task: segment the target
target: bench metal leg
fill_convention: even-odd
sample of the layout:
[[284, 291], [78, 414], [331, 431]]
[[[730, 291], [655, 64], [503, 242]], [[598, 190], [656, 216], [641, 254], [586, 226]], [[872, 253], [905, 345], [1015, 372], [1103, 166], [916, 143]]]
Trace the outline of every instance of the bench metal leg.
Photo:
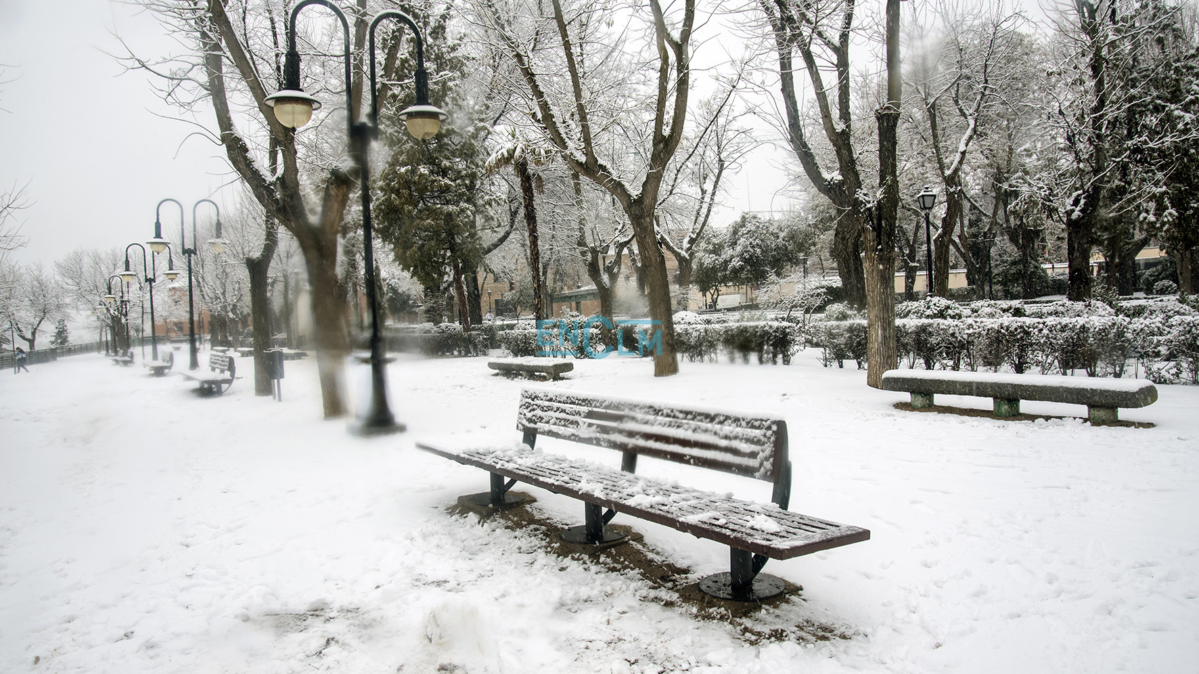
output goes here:
[[602, 506], [589, 503], [585, 503], [586, 525], [573, 527], [560, 532], [558, 537], [565, 542], [576, 544], [609, 546], [629, 539], [628, 533], [623, 533], [607, 528], [606, 524], [616, 515], [615, 511], [604, 512]]
[[481, 508], [492, 508], [504, 510], [531, 502], [530, 498], [525, 495], [520, 495], [509, 493], [510, 489], [516, 484], [517, 480], [513, 479], [505, 483], [505, 476], [495, 473], [490, 473], [490, 491], [463, 497], [472, 504]]
[[932, 407], [934, 404], [934, 394], [930, 393], [919, 393], [911, 392], [911, 405], [913, 409], [922, 409]]
[[993, 401], [993, 409], [995, 417], [1007, 417], [1018, 416], [1020, 413], [1020, 400], [1016, 399], [1003, 399], [995, 398]]
[[721, 599], [737, 601], [759, 601], [782, 594], [785, 590], [785, 582], [780, 578], [760, 572], [768, 559], [761, 555], [755, 555], [749, 552], [730, 547], [730, 572], [715, 574], [702, 579], [699, 584], [700, 590], [709, 595]]
[[1100, 425], [1114, 423], [1118, 421], [1118, 408], [1088, 406], [1088, 414], [1089, 420], [1092, 425]]

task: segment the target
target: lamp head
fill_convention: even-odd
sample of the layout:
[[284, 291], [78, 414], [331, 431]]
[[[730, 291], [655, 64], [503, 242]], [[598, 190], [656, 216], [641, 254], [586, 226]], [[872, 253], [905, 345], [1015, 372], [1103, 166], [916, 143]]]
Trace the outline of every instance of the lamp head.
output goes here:
[[937, 193], [931, 189], [931, 187], [926, 186], [923, 192], [919, 194], [916, 198], [919, 207], [925, 211], [930, 211], [935, 205], [937, 198]]
[[296, 88], [297, 89], [285, 89], [266, 97], [263, 101], [273, 108], [277, 120], [287, 128], [299, 128], [310, 121], [313, 111], [320, 109], [321, 105], [319, 100]]
[[128, 258], [125, 258], [125, 269], [119, 273], [121, 280], [126, 283], [131, 283], [136, 280], [137, 274], [131, 270]]
[[168, 282], [173, 281], [179, 276], [179, 271], [172, 268], [164, 271], [164, 276]]
[[411, 106], [400, 112], [397, 116], [405, 122], [408, 132], [415, 138], [423, 140], [431, 138], [439, 132], [442, 122], [448, 118], [448, 114], [434, 106], [425, 104]]
[[112, 305], [116, 302], [116, 296], [110, 293], [104, 296], [103, 295], [103, 299], [107, 304]]
[[147, 241], [147, 244], [153, 253], [162, 253], [168, 248], [169, 242], [160, 236], [157, 236]]

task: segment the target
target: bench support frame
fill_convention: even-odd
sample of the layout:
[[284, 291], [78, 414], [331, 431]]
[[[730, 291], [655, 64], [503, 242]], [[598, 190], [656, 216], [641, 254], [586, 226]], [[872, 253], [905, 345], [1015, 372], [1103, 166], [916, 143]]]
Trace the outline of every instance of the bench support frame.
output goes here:
[[996, 417], [1011, 417], [1020, 415], [1020, 399], [1007, 399], [993, 398], [993, 412]]
[[1093, 425], [1099, 425], [1115, 423], [1119, 420], [1118, 415], [1118, 408], [1112, 407], [1106, 407], [1088, 406], [1088, 414], [1089, 422]]
[[702, 592], [716, 598], [735, 601], [760, 601], [782, 594], [786, 588], [785, 582], [780, 578], [759, 572], [767, 561], [766, 557], [735, 548], [730, 548], [730, 572], [710, 575], [700, 581], [699, 587]]
[[928, 393], [921, 393], [911, 392], [911, 407], [914, 409], [923, 409], [932, 407], [934, 404], [934, 394]]

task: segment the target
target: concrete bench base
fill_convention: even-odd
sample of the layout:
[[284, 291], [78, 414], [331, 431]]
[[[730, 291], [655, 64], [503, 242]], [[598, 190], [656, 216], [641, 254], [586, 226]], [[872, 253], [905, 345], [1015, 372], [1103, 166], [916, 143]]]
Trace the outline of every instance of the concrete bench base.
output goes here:
[[882, 389], [910, 393], [912, 409], [925, 409], [934, 406], [935, 394], [989, 397], [993, 399], [993, 413], [998, 418], [1019, 417], [1021, 399], [1087, 405], [1089, 422], [1098, 425], [1119, 422], [1119, 408], [1136, 408], [1152, 404], [1157, 398], [1156, 386], [1146, 380], [1126, 379], [1107, 379], [1038, 375], [1021, 375], [996, 373], [913, 370], [892, 370], [883, 374]]

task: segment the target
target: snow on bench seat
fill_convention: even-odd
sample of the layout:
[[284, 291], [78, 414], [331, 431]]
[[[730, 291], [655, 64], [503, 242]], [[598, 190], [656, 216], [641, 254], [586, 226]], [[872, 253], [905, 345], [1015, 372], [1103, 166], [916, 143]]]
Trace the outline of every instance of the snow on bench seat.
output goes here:
[[761, 504], [707, 492], [549, 453], [535, 451], [520, 442], [497, 447], [493, 438], [462, 435], [416, 443], [419, 448], [464, 464], [480, 468], [545, 489], [683, 531], [704, 538], [776, 559], [786, 559], [869, 539], [869, 531], [853, 526], [843, 525], [784, 510], [773, 504]]

